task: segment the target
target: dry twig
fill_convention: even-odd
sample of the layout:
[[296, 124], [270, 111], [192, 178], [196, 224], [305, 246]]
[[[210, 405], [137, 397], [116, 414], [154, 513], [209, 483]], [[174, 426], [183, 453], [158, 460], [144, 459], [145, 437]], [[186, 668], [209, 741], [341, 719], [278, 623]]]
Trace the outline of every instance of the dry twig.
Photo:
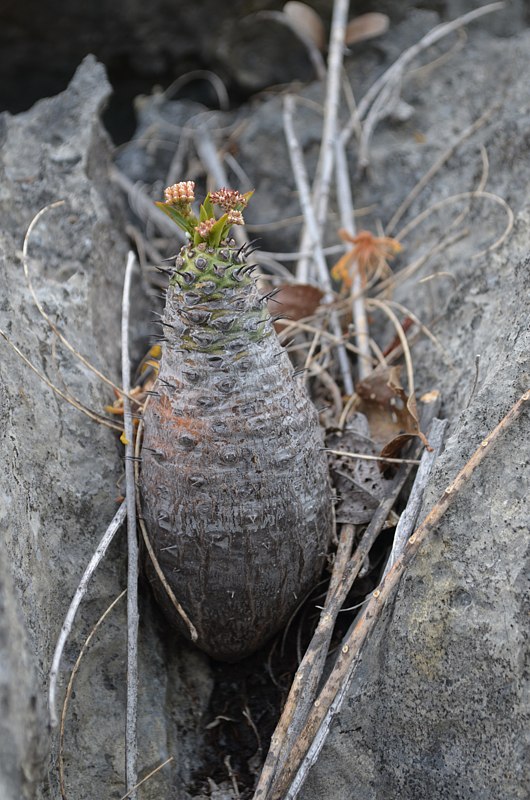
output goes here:
[[[351, 633], [344, 641], [335, 664], [309, 715], [305, 726], [289, 754], [289, 761], [281, 775], [277, 779], [270, 800], [294, 800], [308, 772], [323, 745], [333, 715], [338, 709], [359, 658], [362, 647], [372, 631], [383, 610], [399, 583], [402, 574], [413, 559], [422, 543], [435, 529], [449, 506], [471, 477], [484, 458], [489, 453], [499, 437], [519, 416], [530, 399], [530, 390], [527, 390], [517, 401], [489, 435], [484, 439], [468, 461], [442, 495], [421, 524], [409, 539], [405, 549], [377, 589], [373, 592], [370, 601], [356, 622]], [[323, 725], [322, 735], [318, 730]]]
[[113, 539], [126, 517], [126, 502], [123, 501], [101, 540], [86, 569], [77, 588], [62, 626], [61, 631], [55, 649], [50, 670], [49, 680], [48, 703], [50, 718], [50, 725], [55, 728], [58, 723], [56, 707], [56, 695], [59, 670], [64, 647], [72, 629], [75, 617], [80, 604], [87, 591], [89, 581], [95, 570], [104, 557]]
[[136, 521], [136, 490], [134, 474], [134, 435], [131, 408], [129, 399], [130, 387], [129, 332], [130, 290], [132, 274], [135, 264], [134, 254], [130, 251], [128, 255], [125, 273], [123, 292], [121, 332], [122, 358], [122, 380], [124, 392], [123, 401], [123, 410], [125, 445], [125, 465], [128, 555], [127, 600], [127, 680], [126, 739], [126, 786], [131, 798], [135, 800], [136, 794], [133, 788], [137, 782], [137, 724], [138, 702], [138, 626], [139, 622], [138, 601], [138, 543]]
[[[317, 266], [320, 285], [328, 295], [332, 294], [331, 280], [322, 250], [320, 229], [317, 224], [314, 208], [311, 202], [309, 184], [300, 146], [294, 130], [293, 118], [294, 106], [294, 97], [289, 95], [284, 98], [284, 126], [291, 162], [304, 217], [311, 236], [311, 241], [314, 248], [314, 256]], [[337, 350], [338, 358], [345, 392], [349, 395], [353, 394], [353, 381], [349, 361], [343, 344], [337, 344]], [[339, 340], [342, 336], [340, 322], [335, 311], [330, 313], [330, 322], [333, 333]]]

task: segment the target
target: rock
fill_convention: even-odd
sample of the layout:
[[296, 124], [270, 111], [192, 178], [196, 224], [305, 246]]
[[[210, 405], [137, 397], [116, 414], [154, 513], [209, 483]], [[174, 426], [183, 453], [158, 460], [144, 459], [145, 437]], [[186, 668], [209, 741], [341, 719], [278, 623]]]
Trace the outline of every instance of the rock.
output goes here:
[[[4, 704], [0, 729], [0, 795], [7, 800], [50, 797], [45, 774], [52, 775], [52, 793], [55, 797], [57, 734], [48, 735], [45, 701], [50, 660], [63, 619], [82, 572], [116, 510], [122, 464], [114, 433], [88, 419], [47, 388], [1, 339], [1, 432], [4, 467], [0, 475], [0, 517], [3, 529], [0, 592], [3, 613], [0, 630], [0, 687]], [[123, 216], [116, 189], [108, 183], [109, 144], [98, 117], [110, 91], [102, 66], [89, 56], [82, 64], [66, 91], [15, 117], [0, 116], [0, 207], [3, 223], [0, 244], [0, 281], [4, 288], [0, 313], [0, 327], [40, 371], [100, 414], [113, 397], [112, 390], [62, 347], [35, 308], [25, 283], [19, 256], [23, 237], [32, 218], [44, 205], [64, 198], [65, 205], [48, 211], [36, 225], [29, 244], [31, 271], [39, 300], [79, 352], [110, 378], [119, 381], [121, 284], [126, 256]], [[197, 725], [209, 695], [210, 677], [202, 658], [161, 633], [147, 596], [142, 605], [139, 769], [148, 771], [172, 754], [177, 759], [147, 784], [144, 797], [167, 795], [189, 779]], [[65, 739], [66, 786], [69, 796], [99, 798], [123, 794], [123, 760], [126, 635], [123, 600], [99, 631], [81, 666], [66, 722]], [[82, 643], [99, 617], [125, 585], [124, 534], [119, 534], [104, 564], [97, 570], [64, 656], [60, 696]]]
[[[528, 565], [528, 521], [530, 421], [527, 409], [482, 464], [407, 572], [369, 642], [327, 740], [300, 796], [306, 800], [324, 796], [330, 800], [355, 797], [371, 800], [383, 798], [479, 800], [516, 800], [528, 797], [528, 771], [523, 745], [528, 727], [525, 621], [530, 593], [524, 575]], [[425, 513], [486, 436], [530, 384], [528, 297], [530, 286], [528, 235], [530, 208], [524, 171], [517, 166], [529, 160], [527, 83], [524, 72], [530, 37], [526, 30], [507, 42], [471, 32], [466, 52], [426, 79], [405, 88], [404, 98], [416, 106], [415, 124], [425, 135], [424, 145], [415, 144], [410, 127], [383, 126], [373, 140], [371, 177], [355, 201], [363, 206], [370, 196], [383, 198], [378, 210], [386, 221], [413, 183], [462, 130], [489, 107], [496, 106], [489, 121], [473, 140], [462, 146], [416, 202], [404, 222], [445, 195], [469, 190], [478, 182], [477, 144], [486, 146], [490, 167], [488, 189], [507, 199], [516, 215], [514, 231], [499, 250], [474, 260], [473, 253], [492, 243], [500, 234], [507, 218], [500, 208], [477, 200], [466, 221], [472, 234], [399, 289], [395, 297], [426, 321], [435, 312], [438, 319], [432, 329], [445, 349], [447, 358], [425, 341], [412, 351], [420, 392], [439, 387], [443, 397], [443, 413], [450, 421], [450, 434], [424, 504]], [[404, 240], [408, 260], [440, 239], [460, 207], [434, 215]], [[481, 355], [477, 388], [473, 395], [475, 355]], [[421, 286], [416, 279], [439, 271], [439, 277]], [[385, 195], [373, 188], [387, 186]]]

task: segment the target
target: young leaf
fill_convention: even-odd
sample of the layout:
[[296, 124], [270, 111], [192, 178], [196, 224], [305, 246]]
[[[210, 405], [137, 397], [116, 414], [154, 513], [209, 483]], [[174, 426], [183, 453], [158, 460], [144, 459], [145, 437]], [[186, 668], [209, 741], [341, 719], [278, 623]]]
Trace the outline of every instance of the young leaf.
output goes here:
[[196, 218], [192, 215], [186, 218], [172, 205], [162, 202], [155, 202], [156, 206], [161, 209], [164, 213], [184, 231], [191, 235], [194, 227], [197, 223]]

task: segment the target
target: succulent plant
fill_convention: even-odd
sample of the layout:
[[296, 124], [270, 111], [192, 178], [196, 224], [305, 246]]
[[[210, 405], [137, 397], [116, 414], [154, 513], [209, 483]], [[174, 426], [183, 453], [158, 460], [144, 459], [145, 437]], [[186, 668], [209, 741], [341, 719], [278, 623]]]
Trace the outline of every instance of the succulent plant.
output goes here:
[[[261, 294], [247, 262], [250, 246], [238, 247], [229, 234], [231, 225], [243, 223], [242, 213], [251, 195], [224, 188], [207, 196], [197, 217], [193, 214], [194, 183], [184, 181], [166, 190], [166, 202], [158, 204], [189, 236], [171, 271], [162, 323], [165, 335], [157, 384], [145, 412], [140, 487], [144, 519], [158, 560], [170, 587], [198, 630], [198, 646], [217, 659], [235, 661], [255, 651], [283, 625], [319, 578], [332, 532], [332, 506], [327, 464], [316, 410], [276, 336], [265, 297]], [[145, 568], [157, 599], [170, 619], [186, 635], [188, 630], [175, 611], [148, 558]]]

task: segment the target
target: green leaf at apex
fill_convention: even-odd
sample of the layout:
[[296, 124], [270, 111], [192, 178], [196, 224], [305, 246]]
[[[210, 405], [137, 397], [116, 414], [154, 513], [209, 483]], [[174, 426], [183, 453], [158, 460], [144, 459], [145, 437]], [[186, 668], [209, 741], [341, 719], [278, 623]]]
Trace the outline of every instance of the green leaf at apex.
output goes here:
[[184, 231], [192, 235], [197, 224], [197, 219], [193, 214], [188, 217], [184, 217], [172, 204], [161, 202], [155, 202], [156, 206], [161, 209], [164, 213]]
[[212, 228], [208, 236], [208, 243], [213, 247], [218, 247], [220, 242], [224, 237], [228, 231], [229, 227], [228, 222], [228, 214], [225, 213], [222, 217], [220, 217]]
[[206, 218], [211, 218], [215, 216], [214, 207], [211, 201], [211, 195], [209, 191], [205, 199], [202, 207], [204, 208], [207, 215]]
[[255, 190], [253, 189], [243, 194], [242, 196], [246, 202], [244, 204], [241, 204], [242, 208], [237, 210], [242, 210], [248, 203], [251, 198], [255, 192]]

